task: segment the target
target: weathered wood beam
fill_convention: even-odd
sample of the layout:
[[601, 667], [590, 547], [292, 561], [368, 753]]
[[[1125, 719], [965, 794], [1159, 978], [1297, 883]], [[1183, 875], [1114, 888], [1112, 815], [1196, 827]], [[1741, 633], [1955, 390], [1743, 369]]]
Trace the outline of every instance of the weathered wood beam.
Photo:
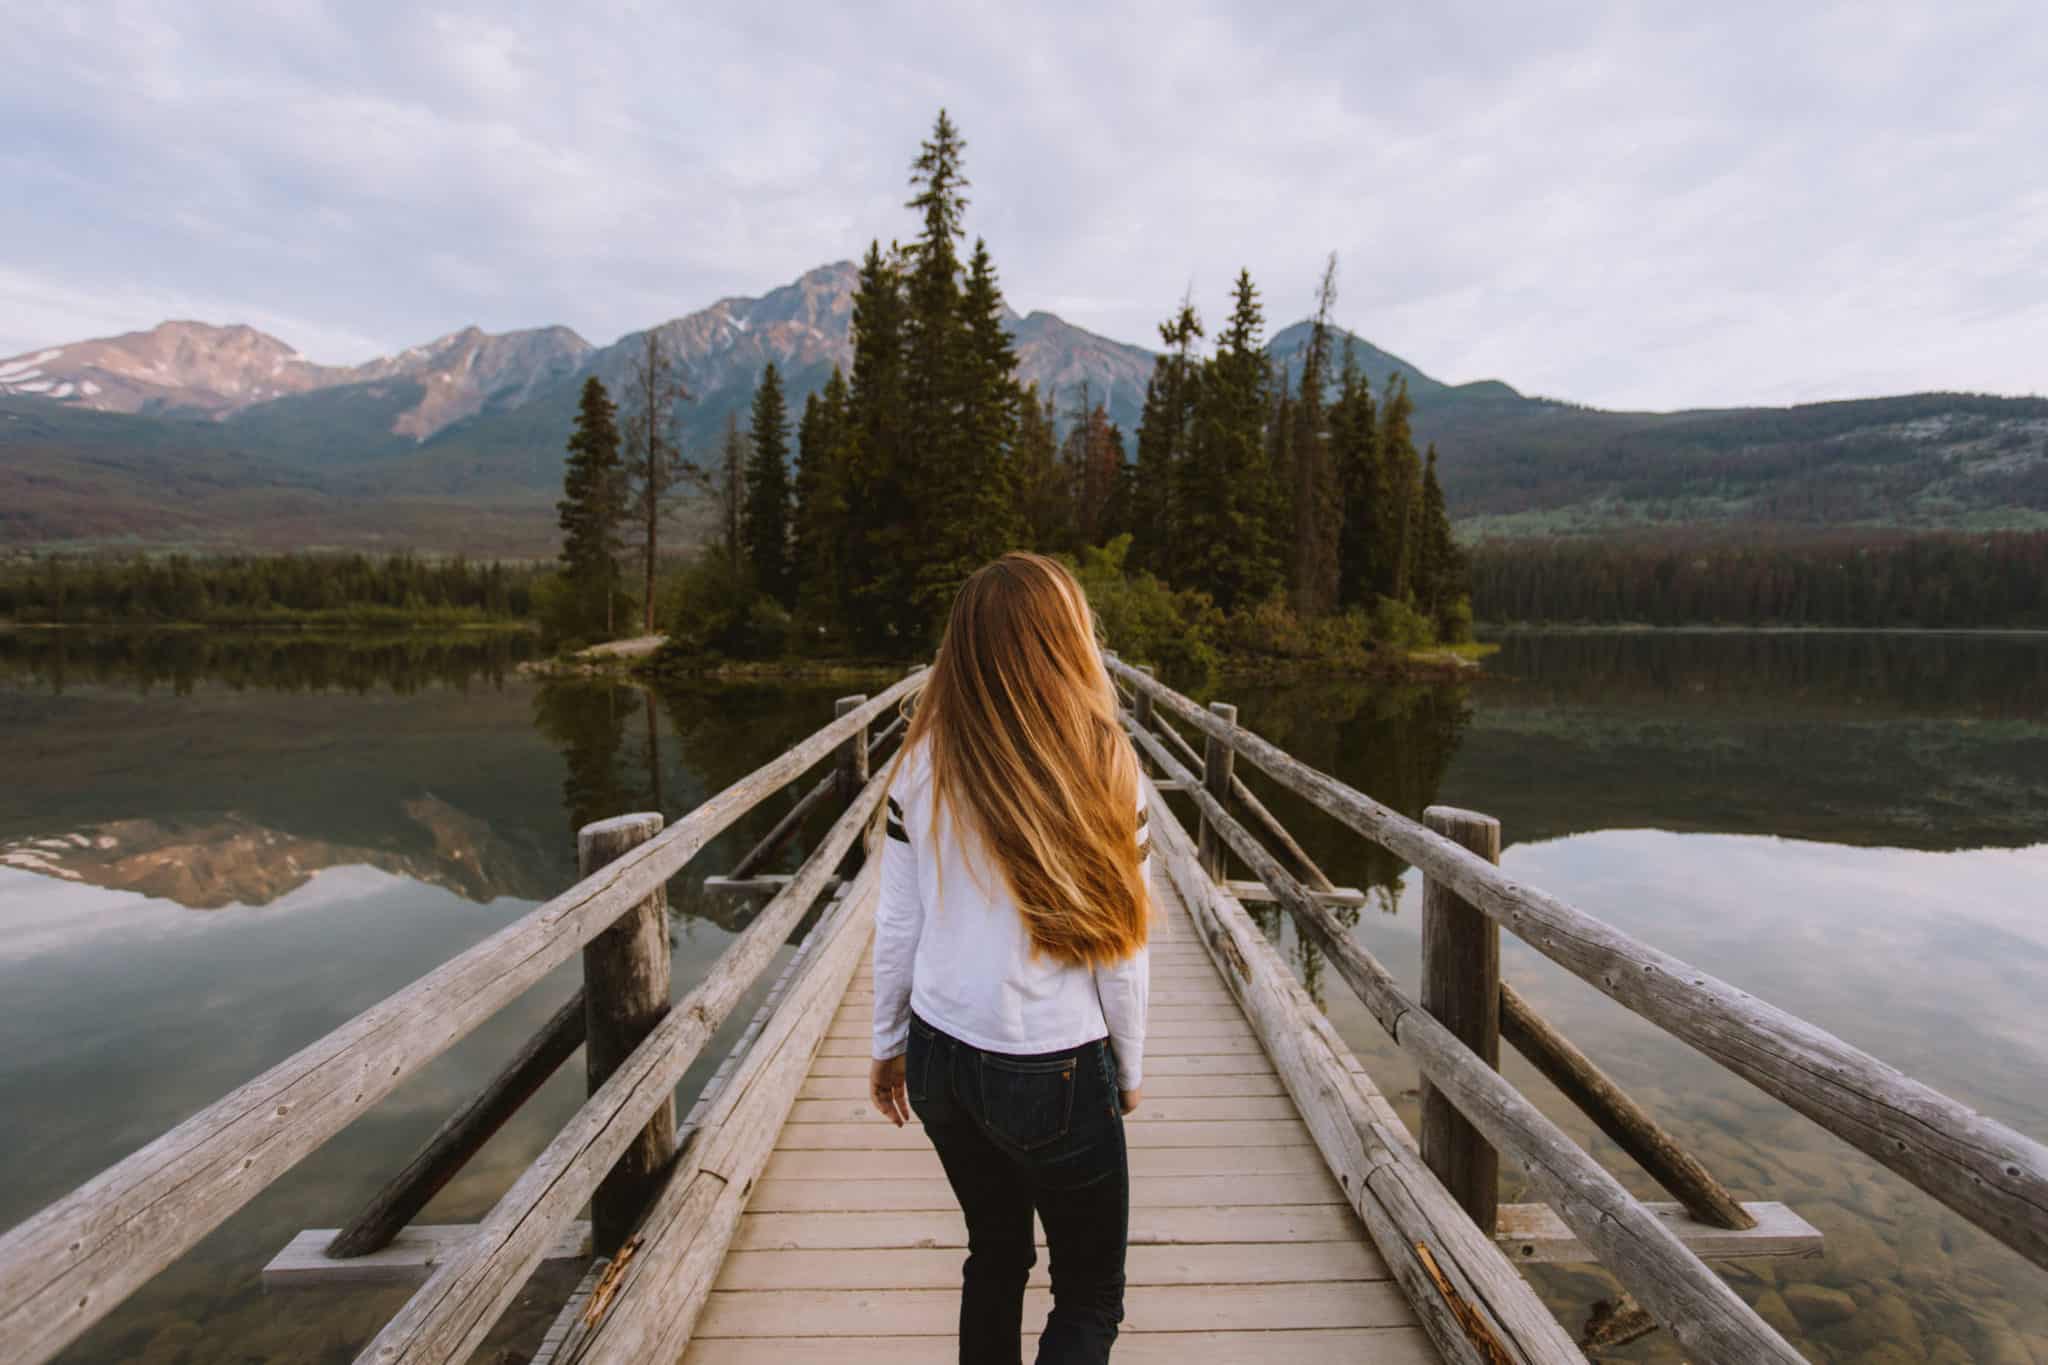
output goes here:
[[[1286, 857], [1292, 860], [1304, 880], [1314, 891], [1325, 892], [1336, 890], [1331, 880], [1266, 805], [1250, 789], [1241, 776], [1233, 772], [1231, 780], [1231, 793], [1238, 806], [1254, 819]], [[1190, 766], [1200, 762], [1197, 751], [1165, 718], [1154, 713], [1156, 729], [1177, 747]], [[1180, 784], [1170, 779], [1154, 783], [1161, 791], [1182, 789]], [[1141, 691], [1137, 696], [1149, 704], [1151, 695]]]
[[762, 1172], [818, 1046], [870, 941], [880, 859], [868, 858], [839, 907], [813, 930], [822, 945], [710, 1109], [668, 1187], [637, 1233], [635, 1255], [620, 1271], [614, 1294], [595, 1311], [587, 1310], [561, 1343], [553, 1360], [565, 1365], [634, 1365], [649, 1360], [680, 1360], [721, 1267], [753, 1187]]
[[[838, 764], [838, 772], [841, 794], [849, 799], [866, 784], [869, 774], [868, 728], [865, 723], [841, 747]], [[866, 700], [866, 694], [854, 694], [834, 700], [834, 717], [842, 717], [858, 710]]]
[[484, 1219], [476, 1239], [456, 1250], [357, 1358], [360, 1365], [428, 1365], [467, 1357], [481, 1342], [538, 1263], [551, 1239], [592, 1194], [597, 1182], [657, 1106], [667, 1102], [689, 1066], [822, 891], [830, 873], [860, 834], [882, 795], [881, 784], [871, 781], [834, 825], [796, 877], [728, 947], [703, 981], [678, 1003], [569, 1122]]
[[[1646, 1203], [1644, 1207], [1701, 1259], [1800, 1258], [1819, 1257], [1824, 1251], [1824, 1235], [1788, 1206], [1777, 1202], [1753, 1202], [1740, 1205], [1749, 1224], [1742, 1229], [1730, 1229], [1698, 1221], [1678, 1203]], [[1594, 1263], [1599, 1259], [1547, 1204], [1510, 1204], [1500, 1206], [1496, 1239], [1510, 1259], [1518, 1263]]]
[[[1171, 812], [1161, 811], [1151, 829], [1156, 865], [1181, 893], [1202, 943], [1259, 1037], [1324, 1159], [1444, 1358], [1459, 1365], [1547, 1365], [1585, 1360], [1570, 1337], [1493, 1243], [1483, 1236], [1422, 1164], [1403, 1126], [1285, 962], [1233, 896], [1206, 875], [1192, 840]], [[1417, 1252], [1427, 1247], [1442, 1286]]]
[[[1212, 734], [1205, 740], [1200, 776], [1203, 787], [1220, 808], [1230, 794], [1235, 752], [1221, 739]], [[1197, 838], [1198, 854], [1203, 867], [1212, 880], [1223, 880], [1227, 871], [1227, 848], [1213, 828], [1207, 814], [1208, 804], [1204, 803]], [[1221, 721], [1235, 729], [1236, 706], [1222, 702], [1211, 702], [1210, 709]]]
[[840, 774], [836, 766], [833, 771], [826, 774], [785, 813], [770, 830], [726, 875], [726, 881], [744, 881], [751, 877], [795, 835], [809, 815], [840, 791]]
[[[336, 1229], [307, 1229], [297, 1234], [263, 1268], [260, 1281], [266, 1289], [300, 1289], [346, 1285], [416, 1285], [424, 1282], [435, 1268], [476, 1235], [479, 1225], [473, 1224], [412, 1224], [402, 1228], [390, 1243], [377, 1251], [345, 1259], [334, 1257], [326, 1248]], [[541, 1266], [587, 1261], [591, 1255], [589, 1222], [580, 1220], [567, 1223], [543, 1252]]]
[[[1262, 882], [1243, 879], [1228, 879], [1222, 884], [1241, 903], [1271, 903], [1277, 898]], [[1366, 903], [1367, 897], [1361, 889], [1348, 887], [1332, 887], [1327, 890], [1312, 890], [1311, 894], [1322, 904], [1341, 907], [1359, 907]], [[1154, 783], [1161, 790], [1170, 789], [1166, 783]]]
[[0, 1338], [21, 1365], [46, 1361], [309, 1153], [578, 950], [626, 909], [644, 899], [753, 805], [827, 756], [860, 727], [922, 685], [922, 675], [909, 676], [705, 801], [654, 839], [327, 1034], [0, 1236]]
[[1821, 1029], [1538, 890], [1520, 884], [1489, 863], [1343, 783], [1313, 769], [1257, 735], [1208, 715], [1193, 701], [1112, 661], [1112, 671], [1200, 730], [1227, 743], [1270, 777], [1430, 877], [1441, 879], [1473, 905], [1560, 965], [1858, 1148], [2043, 1268], [2048, 1268], [2048, 1146], [1963, 1105]]
[[[1613, 1276], [1689, 1350], [1709, 1362], [1744, 1365], [1767, 1361], [1796, 1362], [1804, 1358], [1618, 1183], [1504, 1079], [1460, 1043], [1443, 1025], [1410, 1001], [1386, 971], [1207, 790], [1191, 793], [1215, 830], [1280, 897], [1296, 921], [1420, 1070], [1497, 1149], [1513, 1155], [1538, 1189]], [[1176, 766], [1161, 744], [1153, 750], [1164, 766]]]
[[[1500, 1014], [1499, 927], [1438, 881], [1424, 881], [1420, 1005], [1484, 1065], [1499, 1071]], [[1426, 1075], [1421, 1080], [1419, 1136], [1422, 1158], [1485, 1233], [1495, 1231], [1499, 1196], [1499, 1153]], [[1500, 823], [1490, 817], [1445, 806], [1433, 806], [1424, 811], [1424, 824], [1492, 862], [1499, 861]]]
[[340, 1261], [363, 1257], [385, 1249], [486, 1142], [583, 1043], [586, 1028], [584, 993], [580, 987], [471, 1101], [448, 1118], [411, 1159], [324, 1248], [325, 1256]]
[[[772, 895], [788, 884], [794, 874], [774, 873], [741, 878], [723, 875], [712, 875], [704, 878], [703, 889], [708, 892], [739, 894]], [[832, 890], [841, 884], [841, 879], [833, 878], [828, 882], [827, 889]]]
[[1681, 1204], [1698, 1223], [1727, 1231], [1754, 1228], [1754, 1218], [1712, 1174], [1566, 1037], [1538, 1015], [1510, 985], [1499, 984], [1501, 1033], [1517, 1050]]
[[[628, 911], [583, 947], [587, 1093], [594, 1096], [669, 1011], [672, 968], [664, 885]], [[657, 1105], [592, 1195], [593, 1244], [598, 1255], [613, 1255], [645, 1208], [676, 1149], [673, 1095]], [[659, 811], [620, 816], [588, 824], [577, 833], [579, 874], [585, 878], [658, 834], [664, 821]]]

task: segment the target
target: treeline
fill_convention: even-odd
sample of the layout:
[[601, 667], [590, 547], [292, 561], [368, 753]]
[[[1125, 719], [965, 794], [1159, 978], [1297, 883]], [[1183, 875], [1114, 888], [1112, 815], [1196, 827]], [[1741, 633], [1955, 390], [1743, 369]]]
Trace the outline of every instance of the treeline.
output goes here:
[[1940, 533], [1733, 543], [1716, 539], [1488, 541], [1472, 549], [1474, 602], [1481, 620], [1503, 623], [1971, 628], [2048, 628], [2048, 532], [1979, 534]]
[[[1318, 654], [1376, 637], [1405, 644], [1466, 637], [1470, 617], [1462, 553], [1452, 540], [1434, 460], [1414, 448], [1406, 389], [1394, 387], [1379, 404], [1350, 356], [1333, 354], [1334, 260], [1325, 280], [1310, 346], [1298, 377], [1275, 368], [1264, 351], [1262, 310], [1249, 274], [1239, 275], [1230, 320], [1212, 357], [1195, 353], [1203, 325], [1189, 303], [1162, 327], [1170, 348], [1152, 375], [1133, 460], [1125, 435], [1084, 385], [1069, 408], [1019, 381], [996, 269], [984, 240], [964, 250], [965, 143], [943, 110], [911, 171], [921, 232], [905, 246], [869, 245], [852, 301], [852, 365], [807, 399], [793, 426], [776, 367], [763, 371], [746, 429], [734, 421], [705, 477], [718, 532], [669, 609], [670, 635], [681, 650], [759, 656], [799, 651], [904, 656], [929, 650], [957, 586], [979, 565], [1016, 546], [1063, 554], [1140, 602], [1124, 615], [1148, 622], [1146, 635], [1186, 652]], [[607, 582], [607, 451], [619, 440], [606, 394], [591, 380], [573, 438], [563, 506], [565, 577], [572, 582]]]
[[43, 555], [0, 561], [0, 618], [27, 623], [160, 623], [261, 624], [288, 621], [332, 621], [338, 624], [400, 624], [524, 617], [532, 610], [536, 568], [399, 554], [307, 554], [133, 557]]

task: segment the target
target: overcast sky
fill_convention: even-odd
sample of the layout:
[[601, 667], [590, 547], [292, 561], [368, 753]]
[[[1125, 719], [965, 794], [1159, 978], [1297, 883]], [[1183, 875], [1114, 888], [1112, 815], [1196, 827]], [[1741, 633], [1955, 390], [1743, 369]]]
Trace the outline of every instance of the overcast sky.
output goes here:
[[968, 138], [969, 231], [987, 236], [1011, 302], [1141, 344], [1189, 286], [1205, 318], [1220, 320], [1236, 268], [1250, 267], [1275, 327], [1305, 314], [1325, 254], [1340, 256], [1339, 321], [1445, 380], [1500, 378], [1530, 392], [1620, 408], [1786, 402], [1939, 388], [2048, 393], [2048, 5], [2009, 3], [1356, 4], [825, 5], [563, 4], [279, 0], [66, 4], [0, 0], [0, 355], [183, 317], [254, 323], [324, 362], [353, 362], [477, 322], [490, 331], [564, 322], [598, 343], [732, 294], [753, 295], [915, 227], [903, 203], [907, 165], [941, 104]]

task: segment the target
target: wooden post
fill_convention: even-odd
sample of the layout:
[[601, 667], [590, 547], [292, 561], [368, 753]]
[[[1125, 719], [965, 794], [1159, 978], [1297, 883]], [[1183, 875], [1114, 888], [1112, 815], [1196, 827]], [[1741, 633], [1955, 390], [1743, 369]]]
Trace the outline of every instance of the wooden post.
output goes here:
[[[1494, 1071], [1499, 1069], [1499, 926], [1436, 879], [1425, 879], [1423, 900], [1421, 1006]], [[1425, 1076], [1421, 1083], [1420, 1147], [1422, 1158], [1485, 1233], [1496, 1231], [1499, 1189], [1499, 1154]], [[1423, 814], [1424, 825], [1496, 864], [1500, 858], [1500, 824], [1491, 817], [1446, 806], [1431, 806]]]
[[1758, 1221], [1692, 1156], [1642, 1108], [1561, 1033], [1536, 1013], [1508, 984], [1500, 984], [1502, 1034], [1569, 1099], [1683, 1205], [1695, 1220], [1718, 1228], [1740, 1230], [1755, 1229]]
[[408, 1164], [328, 1243], [324, 1254], [333, 1259], [354, 1258], [383, 1250], [523, 1103], [584, 1043], [587, 1024], [585, 994], [579, 989], [467, 1106], [450, 1116]]
[[[864, 787], [869, 777], [868, 742], [868, 728], [864, 724], [841, 748], [838, 761], [842, 799], [850, 799]], [[855, 694], [837, 699], [834, 704], [835, 719], [856, 709], [868, 700], [865, 694]]]
[[[1150, 693], [1141, 688], [1134, 689], [1133, 704], [1133, 715], [1136, 725], [1141, 729], [1149, 731], [1153, 725], [1153, 701]], [[1151, 665], [1137, 665], [1137, 671], [1150, 678], [1155, 676], [1155, 668]]]
[[[594, 1094], [669, 1010], [671, 970], [665, 888], [659, 888], [589, 942], [582, 951], [586, 1009], [586, 1064], [589, 1093]], [[673, 1098], [661, 1105], [600, 1184], [592, 1198], [593, 1249], [597, 1256], [610, 1256], [619, 1249], [658, 1190], [661, 1178], [677, 1149]], [[622, 816], [585, 826], [578, 834], [579, 875], [585, 878], [660, 832], [664, 818], [656, 811]]]
[[[1226, 808], [1231, 792], [1235, 752], [1215, 734], [1205, 735], [1202, 777], [1204, 788]], [[1227, 869], [1227, 848], [1205, 813], [1200, 820], [1198, 834], [1198, 857], [1203, 868], [1214, 880], [1223, 880]], [[1213, 701], [1208, 709], [1225, 724], [1236, 725], [1237, 710], [1234, 704]]]

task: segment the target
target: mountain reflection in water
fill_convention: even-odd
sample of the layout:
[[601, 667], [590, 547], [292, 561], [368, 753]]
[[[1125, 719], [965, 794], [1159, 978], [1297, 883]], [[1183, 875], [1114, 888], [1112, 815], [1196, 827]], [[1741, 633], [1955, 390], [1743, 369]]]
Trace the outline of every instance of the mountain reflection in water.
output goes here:
[[[586, 821], [640, 808], [675, 818], [827, 721], [846, 683], [642, 688], [596, 680], [540, 686], [515, 671], [525, 640], [371, 640], [0, 631], [0, 1014], [11, 1042], [0, 1064], [0, 1225], [9, 1225], [575, 881], [574, 830]], [[1822, 1026], [2038, 1137], [2048, 1136], [2048, 1039], [2033, 1023], [2048, 968], [2048, 639], [1704, 633], [1514, 636], [1471, 684], [1211, 679], [1204, 694], [1238, 703], [1243, 723], [1408, 815], [1443, 801], [1500, 817], [1511, 871]], [[1511, 941], [1502, 954], [1515, 983], [1748, 1199], [1787, 1199], [1828, 1233], [1820, 1261], [1732, 1263], [1728, 1279], [1816, 1361], [2048, 1360], [2048, 1310], [2038, 1273], [1910, 1188]], [[262, 1295], [255, 1273], [292, 1232], [342, 1220], [575, 989], [572, 962], [439, 1059], [146, 1288], [67, 1354], [67, 1361], [350, 1360], [404, 1294]], [[1414, 978], [1419, 884], [1409, 870], [1240, 763], [1238, 769], [1338, 883], [1368, 890], [1353, 932], [1400, 976]], [[701, 891], [702, 874], [728, 869], [797, 799], [783, 792], [716, 839], [669, 888], [677, 992], [693, 987], [759, 903]], [[423, 1215], [439, 1223], [479, 1217], [581, 1100], [580, 1067], [560, 1073]], [[1259, 916], [1396, 1104], [1412, 1112], [1414, 1075], [1323, 963], [1270, 908]], [[1572, 1327], [1613, 1284], [1593, 1270], [1545, 1269], [1535, 1278]], [[1510, 1055], [1508, 1072], [1639, 1193], [1633, 1169]], [[481, 1354], [525, 1350], [549, 1313], [538, 1289]], [[767, 870], [791, 871], [831, 816], [824, 812]], [[1661, 1333], [1617, 1358], [1677, 1360]]]

